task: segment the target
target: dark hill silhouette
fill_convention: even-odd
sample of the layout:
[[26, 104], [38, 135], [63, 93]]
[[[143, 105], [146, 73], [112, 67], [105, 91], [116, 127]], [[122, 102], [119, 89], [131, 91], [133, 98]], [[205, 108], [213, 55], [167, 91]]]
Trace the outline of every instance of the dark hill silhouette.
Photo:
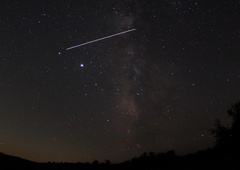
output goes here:
[[235, 103], [237, 104], [232, 105], [232, 108], [228, 110], [228, 114], [232, 120], [232, 126], [228, 127], [224, 127], [218, 119], [216, 124], [216, 128], [210, 131], [216, 136], [216, 147], [211, 148], [194, 153], [183, 156], [176, 155], [174, 151], [168, 151], [170, 152], [156, 154], [152, 152], [148, 153], [144, 153], [138, 157], [132, 159], [121, 163], [113, 164], [108, 160], [102, 163], [100, 163], [96, 160], [91, 163], [39, 163], [30, 161], [20, 158], [13, 156], [6, 155], [0, 152], [0, 169], [19, 169], [50, 170], [66, 170], [64, 169], [73, 170], [77, 169], [86, 170], [97, 169], [114, 170], [131, 169], [144, 170], [149, 169], [153, 170], [157, 169], [170, 170], [182, 169], [187, 170], [211, 170], [226, 170], [224, 169], [239, 170], [240, 168], [240, 139], [240, 103]]
[[29, 167], [29, 168], [36, 164], [38, 164], [34, 162], [14, 156], [7, 155], [3, 153], [0, 153], [0, 169], [5, 168], [5, 169], [8, 168], [16, 168], [25, 167]]
[[227, 155], [223, 154], [220, 150], [213, 148], [191, 154], [183, 156], [178, 156], [172, 151], [157, 154], [153, 153], [144, 153], [138, 157], [131, 159], [133, 160], [126, 161], [122, 163], [113, 164], [104, 162], [105, 163], [97, 163], [94, 160], [93, 163], [40, 163], [34, 162], [11, 156], [1, 154], [0, 159], [0, 169], [21, 169], [50, 170], [61, 170], [65, 169], [72, 170], [82, 169], [80, 170], [99, 169], [115, 170], [130, 169], [145, 170], [147, 169], [156, 170], [160, 169], [167, 170], [183, 169], [188, 170], [203, 170], [215, 170], [236, 169], [240, 169], [239, 162], [239, 156], [235, 155]]

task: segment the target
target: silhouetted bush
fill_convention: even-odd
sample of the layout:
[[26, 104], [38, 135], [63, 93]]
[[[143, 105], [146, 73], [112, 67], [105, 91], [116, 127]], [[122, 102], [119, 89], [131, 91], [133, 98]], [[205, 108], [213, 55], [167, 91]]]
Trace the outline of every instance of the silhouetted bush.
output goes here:
[[231, 108], [228, 111], [229, 118], [232, 119], [232, 124], [230, 127], [226, 127], [222, 125], [221, 124], [219, 118], [216, 122], [216, 128], [210, 131], [214, 134], [216, 138], [216, 147], [220, 147], [226, 149], [227, 149], [232, 152], [239, 152], [240, 150], [240, 109], [240, 102], [233, 104]]

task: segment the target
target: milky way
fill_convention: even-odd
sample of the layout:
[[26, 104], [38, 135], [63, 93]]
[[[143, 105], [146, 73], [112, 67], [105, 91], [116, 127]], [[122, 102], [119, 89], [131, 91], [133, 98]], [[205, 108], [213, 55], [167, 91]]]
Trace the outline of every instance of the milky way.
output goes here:
[[119, 0], [57, 1], [13, 1], [8, 0], [0, 2], [0, 47], [0, 151], [9, 154], [37, 161], [90, 162], [96, 159], [102, 161], [109, 159], [113, 162], [119, 162], [127, 160], [146, 152], [165, 152], [173, 149], [178, 154], [187, 154], [213, 146], [215, 140], [209, 130], [215, 126], [215, 119], [220, 118], [225, 126], [229, 124], [226, 112], [232, 102], [239, 101], [240, 71], [239, 52], [240, 8], [239, 1], [220, 1], [194, 0], [183, 1], [177, 0]]

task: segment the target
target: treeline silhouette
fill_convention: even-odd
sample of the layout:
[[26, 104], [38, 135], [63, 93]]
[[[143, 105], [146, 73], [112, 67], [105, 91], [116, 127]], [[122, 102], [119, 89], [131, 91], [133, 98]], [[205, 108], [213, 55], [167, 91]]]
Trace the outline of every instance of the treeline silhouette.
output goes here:
[[53, 162], [43, 163], [39, 163], [26, 160], [17, 157], [6, 155], [0, 152], [0, 169], [15, 169], [54, 170], [81, 170], [101, 169], [114, 170], [128, 169], [147, 170], [153, 170], [157, 169], [170, 170], [175, 169], [196, 170], [209, 169], [214, 170], [233, 169], [240, 170], [240, 106], [240, 102], [232, 105], [232, 107], [227, 112], [232, 122], [231, 126], [227, 127], [222, 125], [219, 119], [216, 122], [216, 127], [209, 131], [214, 135], [216, 139], [216, 143], [214, 147], [194, 153], [183, 156], [176, 155], [174, 151], [169, 151], [165, 153], [161, 153], [157, 154], [152, 152], [148, 153], [144, 153], [138, 157], [134, 158], [131, 160], [120, 163], [112, 164], [109, 160], [105, 160], [105, 162], [99, 163], [96, 159], [91, 163], [57, 163]]

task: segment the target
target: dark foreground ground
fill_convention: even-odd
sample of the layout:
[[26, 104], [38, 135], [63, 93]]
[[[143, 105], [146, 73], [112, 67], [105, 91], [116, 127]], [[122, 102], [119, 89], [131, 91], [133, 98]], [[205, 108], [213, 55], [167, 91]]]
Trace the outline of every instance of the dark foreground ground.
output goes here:
[[155, 170], [153, 169], [172, 170], [180, 169], [189, 170], [218, 170], [233, 169], [240, 170], [240, 155], [236, 152], [230, 152], [226, 150], [216, 149], [207, 149], [209, 150], [202, 151], [184, 156], [179, 156], [175, 155], [174, 151], [170, 151], [166, 153], [154, 154], [156, 153], [145, 153], [138, 157], [128, 161], [122, 163], [116, 164], [111, 164], [109, 160], [103, 163], [98, 163], [98, 161], [94, 161], [93, 163], [38, 163], [11, 156], [0, 153], [0, 170], [11, 169], [19, 169], [50, 170], [81, 170], [102, 169], [117, 170], [124, 169], [124, 170], [128, 169]]

